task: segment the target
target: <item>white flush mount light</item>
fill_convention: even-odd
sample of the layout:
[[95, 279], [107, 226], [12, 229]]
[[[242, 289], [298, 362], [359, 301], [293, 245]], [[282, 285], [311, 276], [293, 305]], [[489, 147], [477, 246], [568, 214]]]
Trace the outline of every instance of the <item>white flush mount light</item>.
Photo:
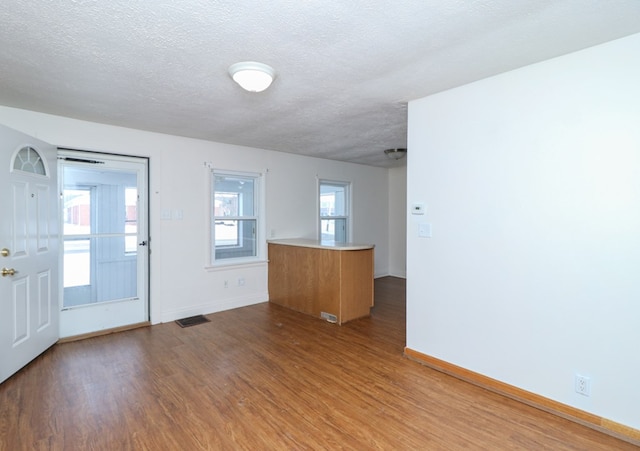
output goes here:
[[384, 153], [390, 158], [395, 160], [399, 160], [403, 158], [407, 155], [407, 149], [405, 148], [394, 148], [392, 149], [388, 149], [384, 150]]
[[265, 64], [257, 62], [240, 62], [234, 64], [229, 67], [229, 73], [235, 82], [239, 84], [244, 89], [250, 92], [260, 92], [266, 90], [272, 82], [275, 76], [275, 72], [273, 68]]

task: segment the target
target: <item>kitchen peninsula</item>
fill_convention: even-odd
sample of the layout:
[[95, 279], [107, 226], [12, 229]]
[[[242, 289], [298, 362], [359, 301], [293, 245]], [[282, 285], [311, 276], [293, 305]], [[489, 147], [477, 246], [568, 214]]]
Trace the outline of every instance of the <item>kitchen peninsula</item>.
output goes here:
[[370, 309], [373, 305], [374, 246], [369, 244], [337, 243], [302, 239], [268, 240], [268, 257], [269, 261], [268, 274], [269, 301], [282, 306], [339, 324], [370, 315]]

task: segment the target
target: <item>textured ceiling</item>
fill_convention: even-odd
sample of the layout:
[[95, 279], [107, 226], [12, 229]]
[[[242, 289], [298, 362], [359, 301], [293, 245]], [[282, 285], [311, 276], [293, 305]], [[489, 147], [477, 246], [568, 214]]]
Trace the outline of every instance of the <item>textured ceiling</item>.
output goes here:
[[[396, 165], [382, 154], [385, 148], [406, 146], [406, 118], [408, 101], [522, 66], [640, 32], [640, 0], [378, 0], [331, 2], [315, 0], [180, 0], [3, 0], [0, 10], [0, 104], [98, 122], [210, 140], [380, 166]], [[242, 91], [228, 76], [227, 67], [244, 59], [259, 61], [274, 66], [278, 76], [268, 91], [253, 94]]]

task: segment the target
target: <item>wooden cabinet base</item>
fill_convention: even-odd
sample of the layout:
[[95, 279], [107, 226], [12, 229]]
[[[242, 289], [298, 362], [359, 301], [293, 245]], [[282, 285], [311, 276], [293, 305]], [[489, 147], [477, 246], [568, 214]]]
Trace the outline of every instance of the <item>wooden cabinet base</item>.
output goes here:
[[364, 249], [335, 249], [318, 246], [312, 247], [269, 243], [269, 262], [268, 277], [270, 302], [290, 308], [294, 310], [341, 324], [354, 319], [369, 316], [373, 301], [374, 250], [372, 246]]

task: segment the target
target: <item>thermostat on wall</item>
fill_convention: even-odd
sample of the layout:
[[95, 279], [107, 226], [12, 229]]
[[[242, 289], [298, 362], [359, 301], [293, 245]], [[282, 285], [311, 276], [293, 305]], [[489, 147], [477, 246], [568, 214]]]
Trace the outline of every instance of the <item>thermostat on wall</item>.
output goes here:
[[416, 215], [424, 215], [425, 213], [426, 208], [424, 204], [422, 203], [413, 203], [411, 206], [411, 214]]

